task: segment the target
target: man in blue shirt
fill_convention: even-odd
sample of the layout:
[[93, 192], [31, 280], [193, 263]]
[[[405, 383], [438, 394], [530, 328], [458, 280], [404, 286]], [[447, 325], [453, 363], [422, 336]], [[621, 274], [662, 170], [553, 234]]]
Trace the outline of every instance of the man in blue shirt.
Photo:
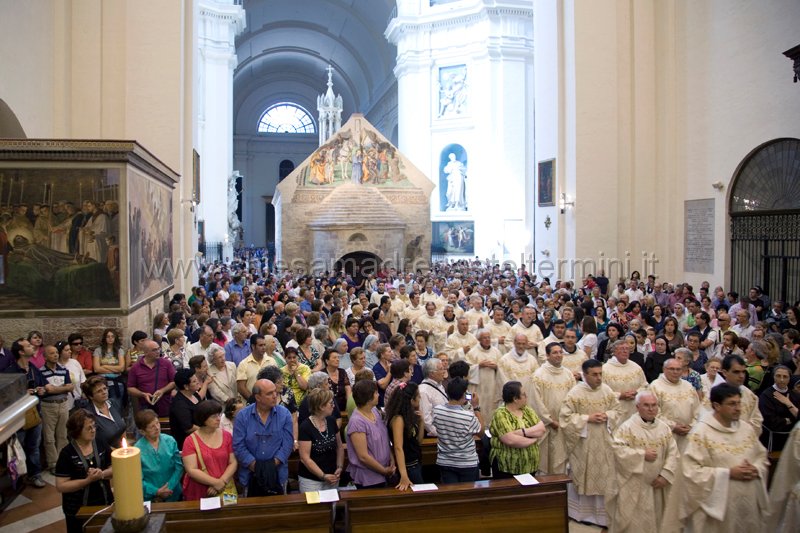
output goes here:
[[242, 409], [235, 419], [233, 435], [233, 449], [239, 465], [238, 475], [240, 483], [246, 487], [246, 496], [265, 495], [271, 493], [265, 491], [264, 480], [274, 468], [277, 472], [278, 490], [284, 493], [288, 477], [288, 458], [294, 447], [292, 417], [288, 409], [278, 404], [279, 398], [275, 384], [271, 380], [262, 379], [255, 382], [253, 389], [254, 403]]
[[226, 361], [230, 361], [237, 365], [250, 354], [251, 348], [248, 338], [250, 334], [248, 327], [240, 323], [236, 323], [231, 330], [234, 339], [225, 345], [225, 357]]

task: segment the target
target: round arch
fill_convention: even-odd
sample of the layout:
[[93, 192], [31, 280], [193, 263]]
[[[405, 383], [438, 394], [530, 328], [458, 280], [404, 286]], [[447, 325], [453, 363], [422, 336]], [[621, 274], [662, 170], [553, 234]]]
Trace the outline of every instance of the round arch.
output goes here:
[[790, 138], [779, 138], [764, 143], [750, 152], [738, 166], [732, 179], [728, 201], [728, 210], [730, 218], [730, 256], [731, 290], [745, 294], [751, 286], [759, 286], [773, 300], [778, 299], [794, 304], [800, 297], [800, 139]]
[[382, 261], [380, 257], [373, 253], [364, 251], [356, 251], [345, 254], [335, 262], [334, 267], [335, 272], [343, 271], [347, 274], [351, 275], [357, 282], [362, 278], [369, 275], [377, 275], [381, 269]]

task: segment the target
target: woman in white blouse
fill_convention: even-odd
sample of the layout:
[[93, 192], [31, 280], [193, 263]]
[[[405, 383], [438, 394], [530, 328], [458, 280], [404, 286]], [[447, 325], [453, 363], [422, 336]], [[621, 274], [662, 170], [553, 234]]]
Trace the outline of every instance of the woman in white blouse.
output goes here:
[[208, 350], [207, 357], [209, 364], [208, 374], [212, 380], [207, 390], [213, 398], [223, 404], [229, 399], [237, 397], [236, 367], [234, 363], [225, 360], [225, 352], [223, 348], [218, 345], [212, 343]]

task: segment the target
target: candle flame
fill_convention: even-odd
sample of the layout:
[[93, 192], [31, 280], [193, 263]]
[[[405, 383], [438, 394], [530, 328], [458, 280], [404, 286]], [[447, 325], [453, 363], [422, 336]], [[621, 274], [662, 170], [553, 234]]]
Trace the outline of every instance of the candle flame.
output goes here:
[[124, 448], [128, 448], [128, 445], [126, 439], [123, 437], [121, 441], [121, 447]]

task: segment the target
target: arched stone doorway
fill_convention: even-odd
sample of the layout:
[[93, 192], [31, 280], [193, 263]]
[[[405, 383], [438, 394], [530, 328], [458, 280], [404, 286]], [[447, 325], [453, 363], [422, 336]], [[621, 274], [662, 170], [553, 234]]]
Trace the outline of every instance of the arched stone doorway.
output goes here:
[[733, 179], [729, 199], [729, 211], [731, 219], [731, 289], [743, 294], [752, 286], [760, 285], [772, 300], [779, 299], [794, 305], [800, 297], [800, 139], [782, 138], [770, 141], [754, 149], [739, 165]]
[[381, 269], [382, 261], [378, 256], [373, 253], [362, 251], [356, 251], [346, 254], [336, 261], [334, 268], [335, 272], [343, 271], [351, 276], [358, 283], [361, 279], [370, 275], [377, 275]]

